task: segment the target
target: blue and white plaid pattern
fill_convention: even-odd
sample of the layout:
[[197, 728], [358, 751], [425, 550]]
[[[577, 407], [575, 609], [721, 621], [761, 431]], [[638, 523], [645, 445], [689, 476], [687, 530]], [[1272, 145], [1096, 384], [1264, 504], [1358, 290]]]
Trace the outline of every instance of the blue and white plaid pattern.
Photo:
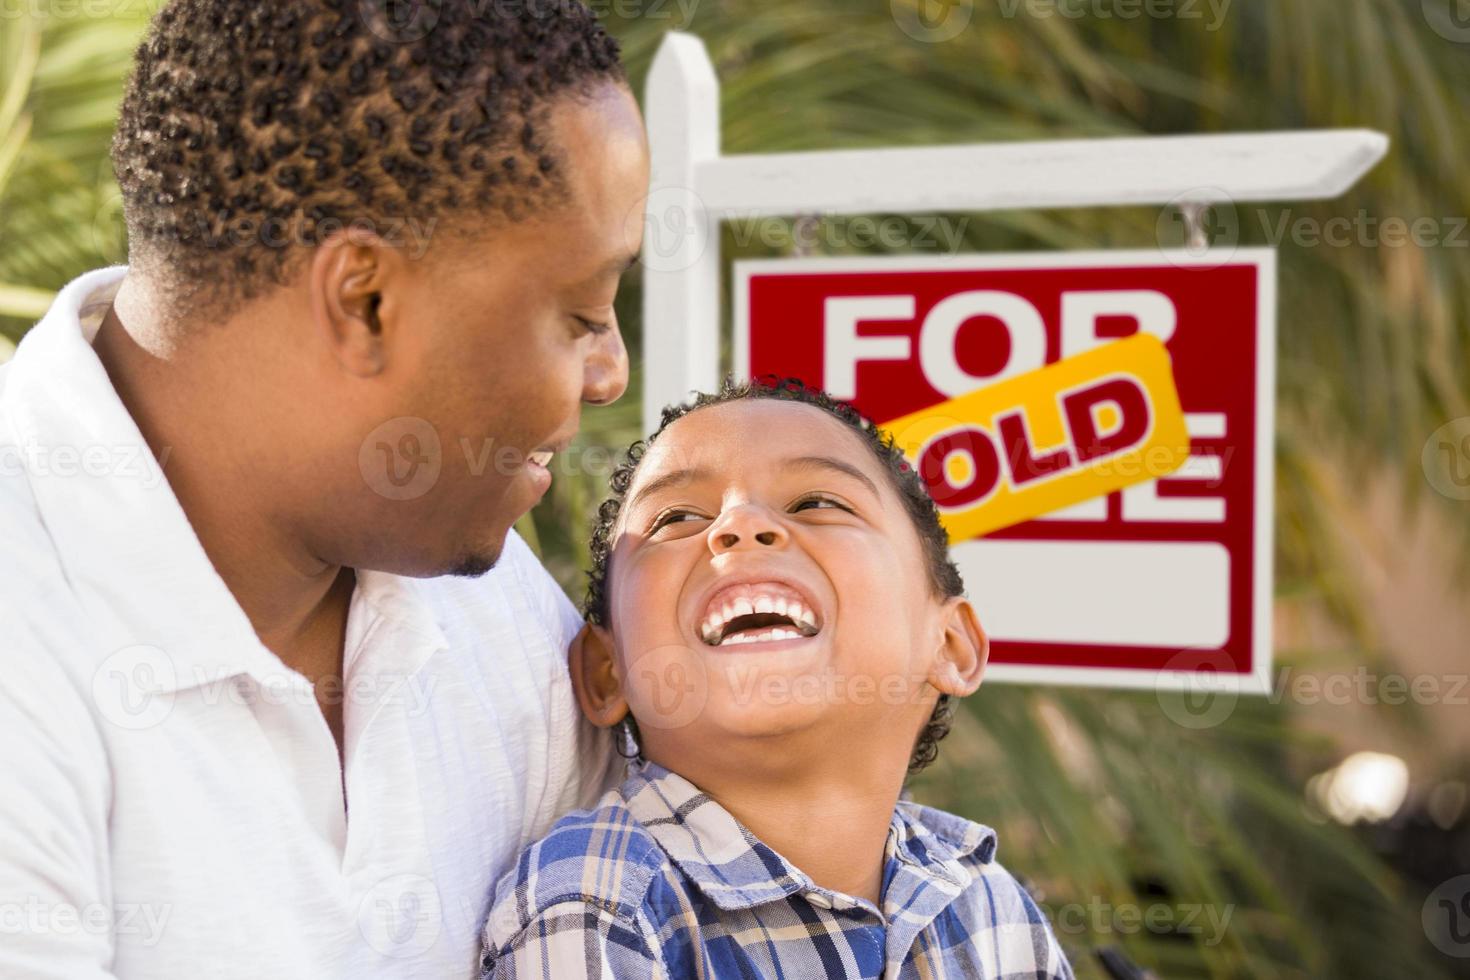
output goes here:
[[516, 868], [501, 880], [484, 934], [483, 978], [490, 980], [594, 980], [713, 978], [881, 978], [885, 980], [1037, 980], [1072, 980], [1072, 972], [1039, 908], [996, 859], [993, 830], [949, 814], [902, 801], [896, 808], [885, 850], [881, 911], [871, 903], [823, 888], [752, 836], [728, 812], [684, 779], [652, 763], [634, 763], [625, 784], [605, 796], [594, 810], [571, 813], [521, 855]]

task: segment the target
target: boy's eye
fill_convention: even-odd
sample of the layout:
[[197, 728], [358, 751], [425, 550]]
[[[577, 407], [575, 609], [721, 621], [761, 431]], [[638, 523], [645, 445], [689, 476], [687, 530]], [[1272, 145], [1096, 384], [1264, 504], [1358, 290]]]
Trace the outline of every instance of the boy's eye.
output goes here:
[[810, 509], [836, 509], [851, 512], [850, 508], [833, 498], [819, 494], [814, 494], [800, 499], [791, 506], [792, 513]]
[[664, 527], [676, 523], [680, 523], [691, 520], [703, 520], [702, 516], [692, 511], [675, 509], [663, 512], [656, 516], [650, 525], [647, 533], [652, 534]]

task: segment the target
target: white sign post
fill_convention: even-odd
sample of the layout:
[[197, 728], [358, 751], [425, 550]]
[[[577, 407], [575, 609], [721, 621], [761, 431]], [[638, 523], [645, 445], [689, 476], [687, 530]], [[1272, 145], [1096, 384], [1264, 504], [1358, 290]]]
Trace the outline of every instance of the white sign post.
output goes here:
[[723, 219], [822, 214], [969, 212], [1002, 209], [1153, 205], [1196, 205], [1224, 202], [1326, 199], [1343, 194], [1387, 152], [1388, 137], [1371, 130], [1322, 130], [1198, 136], [1167, 136], [728, 156], [721, 154], [719, 83], [703, 43], [693, 35], [671, 31], [657, 53], [648, 78], [645, 105], [651, 146], [652, 174], [643, 257], [644, 337], [643, 421], [646, 432], [656, 428], [662, 407], [718, 386], [721, 317], [719, 223]]

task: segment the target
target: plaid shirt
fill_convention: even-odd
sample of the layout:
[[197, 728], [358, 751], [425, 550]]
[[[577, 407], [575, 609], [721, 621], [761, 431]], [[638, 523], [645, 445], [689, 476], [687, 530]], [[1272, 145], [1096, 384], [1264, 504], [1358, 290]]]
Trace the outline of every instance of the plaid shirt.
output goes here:
[[501, 880], [484, 934], [483, 978], [487, 980], [597, 980], [712, 978], [881, 978], [885, 980], [949, 980], [955, 978], [1072, 980], [1072, 972], [1040, 911], [1016, 880], [996, 862], [993, 830], [949, 814], [902, 801], [896, 808], [885, 848], [881, 911], [871, 903], [823, 888], [751, 835], [728, 812], [684, 779], [652, 763], [634, 763], [624, 784], [601, 799], [597, 809], [569, 814], [522, 854], [515, 869]]

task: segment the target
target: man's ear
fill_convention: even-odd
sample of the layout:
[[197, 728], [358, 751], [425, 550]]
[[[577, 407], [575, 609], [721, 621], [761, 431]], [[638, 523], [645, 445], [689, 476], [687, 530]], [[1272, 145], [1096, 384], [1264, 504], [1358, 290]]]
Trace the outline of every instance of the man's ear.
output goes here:
[[943, 632], [931, 666], [928, 682], [943, 693], [963, 697], [973, 693], [980, 685], [988, 659], [989, 643], [970, 602], [962, 597], [951, 597], [945, 601], [942, 613]]
[[393, 249], [370, 234], [344, 232], [330, 237], [313, 250], [308, 271], [308, 285], [313, 318], [332, 356], [350, 374], [361, 377], [371, 377], [380, 374], [386, 365], [385, 321], [391, 324], [391, 311], [383, 309], [385, 280], [397, 265], [397, 256]]
[[597, 727], [609, 728], [617, 724], [629, 711], [628, 704], [623, 694], [615, 660], [611, 635], [604, 627], [587, 622], [572, 641], [569, 651], [569, 665], [574, 689], [580, 706], [585, 716]]

